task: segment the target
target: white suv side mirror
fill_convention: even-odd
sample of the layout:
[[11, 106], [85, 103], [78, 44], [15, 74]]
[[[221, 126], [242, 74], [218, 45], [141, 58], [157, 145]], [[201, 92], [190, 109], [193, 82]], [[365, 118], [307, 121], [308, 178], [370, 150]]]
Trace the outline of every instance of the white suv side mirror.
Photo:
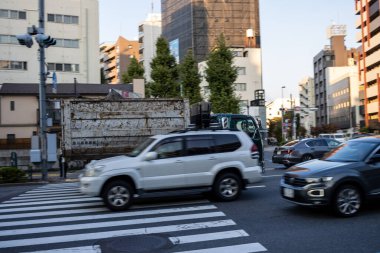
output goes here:
[[158, 156], [157, 152], [149, 152], [145, 155], [144, 159], [145, 161], [149, 161], [154, 160], [158, 158]]

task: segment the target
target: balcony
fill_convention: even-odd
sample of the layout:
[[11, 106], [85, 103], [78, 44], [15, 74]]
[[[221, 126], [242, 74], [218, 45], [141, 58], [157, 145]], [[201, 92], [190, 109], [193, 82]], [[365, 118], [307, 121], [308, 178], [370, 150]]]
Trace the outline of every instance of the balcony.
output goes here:
[[368, 103], [367, 106], [367, 114], [376, 113], [378, 112], [379, 106], [378, 102], [376, 101], [377, 102]]
[[372, 119], [374, 120], [369, 120], [369, 124], [368, 127], [373, 130], [380, 130], [380, 121], [379, 123], [378, 119]]
[[378, 86], [377, 84], [375, 85], [371, 85], [371, 86], [367, 88], [367, 90], [366, 94], [368, 98], [373, 97], [379, 96], [378, 95]]

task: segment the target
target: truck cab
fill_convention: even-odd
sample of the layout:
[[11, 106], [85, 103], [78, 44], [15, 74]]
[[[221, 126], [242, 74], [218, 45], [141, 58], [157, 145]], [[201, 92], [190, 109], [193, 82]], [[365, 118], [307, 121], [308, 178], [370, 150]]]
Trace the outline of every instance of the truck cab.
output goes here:
[[[264, 146], [262, 138], [260, 131], [260, 125], [256, 119], [250, 115], [238, 114], [231, 114], [219, 113], [210, 115], [210, 123], [218, 123], [222, 125], [224, 129], [238, 130], [243, 131], [249, 136], [259, 149], [259, 155], [260, 153], [259, 160], [261, 165], [264, 169]], [[221, 121], [227, 119], [226, 123]]]

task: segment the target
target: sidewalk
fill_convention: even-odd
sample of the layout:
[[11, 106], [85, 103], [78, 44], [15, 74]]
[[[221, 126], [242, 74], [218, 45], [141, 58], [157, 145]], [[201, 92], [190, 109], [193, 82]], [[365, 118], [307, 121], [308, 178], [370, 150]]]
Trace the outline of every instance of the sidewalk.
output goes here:
[[[61, 177], [60, 172], [58, 171], [48, 171], [47, 181], [45, 181], [46, 183], [61, 182], [74, 182], [79, 181], [79, 176], [82, 172], [82, 170], [79, 170], [75, 171], [71, 171], [67, 172], [66, 177], [66, 178]], [[40, 172], [33, 172], [30, 179], [30, 174], [27, 174], [27, 176], [30, 182], [44, 182], [42, 179], [42, 173]]]

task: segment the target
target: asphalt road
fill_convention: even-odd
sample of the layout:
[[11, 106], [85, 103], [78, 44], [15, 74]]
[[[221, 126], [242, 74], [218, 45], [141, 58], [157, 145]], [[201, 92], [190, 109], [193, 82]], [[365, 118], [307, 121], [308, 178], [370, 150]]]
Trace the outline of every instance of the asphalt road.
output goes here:
[[[87, 199], [79, 194], [76, 183], [47, 185], [32, 185], [0, 187], [0, 248], [0, 252], [34, 252], [43, 250], [71, 248], [57, 253], [80, 252], [93, 253], [95, 246], [101, 248], [101, 252], [131, 252], [135, 253], [152, 252], [164, 252], [169, 253], [180, 252], [193, 253], [216, 252], [221, 253], [276, 252], [334, 252], [373, 253], [380, 252], [380, 203], [369, 203], [357, 217], [343, 219], [335, 216], [327, 209], [315, 209], [300, 207], [283, 200], [279, 193], [279, 180], [285, 170], [283, 166], [270, 163], [270, 158], [273, 148], [269, 146], [265, 153], [267, 169], [262, 182], [244, 191], [240, 199], [233, 202], [217, 202], [200, 194], [192, 194], [183, 196], [179, 193], [174, 193], [170, 196], [150, 196], [139, 200], [131, 211], [125, 212], [126, 218], [117, 217], [120, 213], [109, 212], [97, 199]], [[159, 233], [149, 234], [150, 229], [158, 229]], [[177, 242], [188, 242], [176, 244], [168, 241], [168, 237]], [[123, 234], [132, 232], [137, 234], [119, 237]]]

